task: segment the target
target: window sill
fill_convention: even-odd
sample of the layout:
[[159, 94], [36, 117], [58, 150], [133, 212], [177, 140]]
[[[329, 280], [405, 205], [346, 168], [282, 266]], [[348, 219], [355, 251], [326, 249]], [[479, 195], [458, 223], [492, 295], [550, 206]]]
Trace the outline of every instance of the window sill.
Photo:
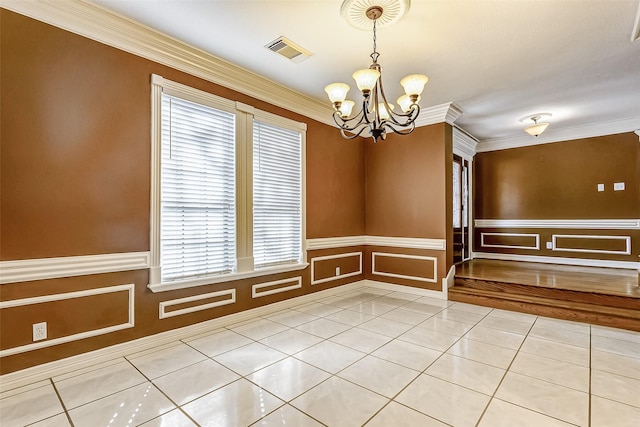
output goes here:
[[155, 293], [188, 288], [208, 285], [250, 278], [275, 274], [306, 269], [310, 263], [304, 263], [288, 264], [262, 268], [255, 270], [244, 272], [240, 272], [204, 277], [196, 279], [153, 284], [149, 284], [148, 288]]

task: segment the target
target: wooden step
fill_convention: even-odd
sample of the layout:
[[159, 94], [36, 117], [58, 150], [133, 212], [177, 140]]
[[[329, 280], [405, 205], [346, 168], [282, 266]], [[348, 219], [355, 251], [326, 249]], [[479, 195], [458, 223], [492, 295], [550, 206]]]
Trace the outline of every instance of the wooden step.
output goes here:
[[456, 277], [454, 286], [448, 290], [450, 300], [516, 311], [537, 315], [640, 331], [640, 299], [594, 292], [582, 292], [573, 290], [549, 288], [548, 286], [536, 286], [462, 277]]

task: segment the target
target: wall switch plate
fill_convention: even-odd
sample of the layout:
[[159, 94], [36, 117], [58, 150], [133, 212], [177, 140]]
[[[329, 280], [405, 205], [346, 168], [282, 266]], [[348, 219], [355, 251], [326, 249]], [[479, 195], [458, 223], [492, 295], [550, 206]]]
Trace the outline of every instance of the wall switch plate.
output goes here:
[[335, 275], [338, 276], [341, 274], [341, 270], [340, 267], [336, 267], [335, 271]]
[[546, 242], [546, 249], [553, 249], [553, 245], [552, 242]]
[[602, 192], [605, 191], [605, 187], [603, 183], [599, 183], [598, 185], [597, 183], [597, 190], [598, 192]]
[[45, 322], [40, 322], [42, 323], [37, 323], [32, 325], [33, 329], [33, 342], [43, 340], [47, 338], [47, 323]]
[[616, 182], [618, 183], [614, 183], [614, 191], [620, 191], [625, 190], [625, 183], [623, 182]]

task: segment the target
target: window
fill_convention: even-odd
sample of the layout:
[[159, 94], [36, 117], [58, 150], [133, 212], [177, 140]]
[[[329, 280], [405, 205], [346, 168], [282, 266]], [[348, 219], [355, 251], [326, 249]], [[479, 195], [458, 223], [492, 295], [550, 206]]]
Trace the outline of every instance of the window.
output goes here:
[[300, 262], [301, 249], [301, 214], [302, 210], [301, 165], [301, 133], [254, 120], [253, 129], [253, 238], [254, 266], [263, 267], [285, 263]]
[[149, 287], [154, 291], [174, 289], [305, 268], [306, 264], [302, 241], [304, 234], [304, 161], [305, 125], [185, 86], [154, 75], [152, 79], [151, 264]]

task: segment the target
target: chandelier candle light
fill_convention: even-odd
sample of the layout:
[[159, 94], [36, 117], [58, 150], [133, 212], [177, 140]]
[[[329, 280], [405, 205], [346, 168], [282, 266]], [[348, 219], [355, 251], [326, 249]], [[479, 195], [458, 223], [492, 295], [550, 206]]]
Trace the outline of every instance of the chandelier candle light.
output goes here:
[[358, 70], [352, 76], [363, 96], [362, 109], [352, 117], [351, 115], [355, 102], [345, 99], [350, 88], [346, 83], [332, 83], [325, 87], [325, 91], [333, 104], [334, 110], [333, 117], [335, 122], [340, 128], [342, 136], [348, 140], [362, 135], [367, 130], [366, 136], [371, 136], [376, 143], [380, 139], [385, 140], [388, 129], [400, 135], [410, 134], [415, 128], [415, 123], [420, 111], [419, 103], [421, 94], [428, 79], [424, 74], [412, 74], [403, 78], [400, 83], [406, 92], [397, 101], [402, 111], [397, 113], [393, 111], [395, 106], [387, 101], [382, 84], [381, 67], [377, 62], [379, 55], [376, 49], [376, 21], [384, 14], [381, 6], [371, 6], [366, 11], [366, 16], [373, 21], [373, 51], [370, 56], [373, 61], [369, 68]]

